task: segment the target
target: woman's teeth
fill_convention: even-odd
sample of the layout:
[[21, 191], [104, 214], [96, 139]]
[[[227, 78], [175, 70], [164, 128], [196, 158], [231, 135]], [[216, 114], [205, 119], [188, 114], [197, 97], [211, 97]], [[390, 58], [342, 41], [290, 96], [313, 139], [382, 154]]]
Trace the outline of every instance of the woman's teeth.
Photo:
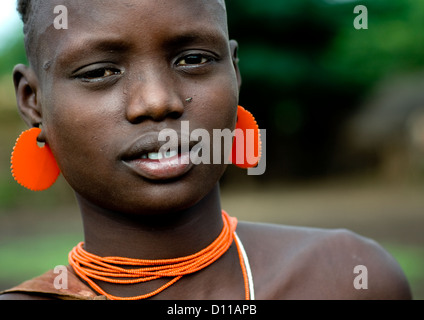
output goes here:
[[143, 154], [141, 157], [141, 159], [160, 160], [165, 158], [165, 159], [174, 157], [178, 155], [178, 151], [177, 151], [173, 150], [175, 151], [168, 151], [164, 153], [158, 152], [152, 152], [147, 154]]

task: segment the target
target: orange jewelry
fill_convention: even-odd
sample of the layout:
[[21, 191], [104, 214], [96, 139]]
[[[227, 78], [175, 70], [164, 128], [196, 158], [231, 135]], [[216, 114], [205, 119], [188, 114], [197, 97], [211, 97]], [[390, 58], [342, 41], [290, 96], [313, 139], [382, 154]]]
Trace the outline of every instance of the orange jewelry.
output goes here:
[[[137, 300], [146, 299], [158, 294], [179, 280], [184, 276], [202, 270], [220, 258], [229, 248], [234, 241], [236, 243], [243, 275], [245, 290], [245, 296], [246, 300], [250, 299], [249, 279], [238, 238], [235, 233], [237, 223], [237, 219], [229, 216], [225, 211], [222, 211], [224, 226], [222, 231], [216, 240], [207, 247], [195, 254], [180, 258], [157, 260], [146, 260], [117, 257], [99, 257], [84, 250], [82, 241], [69, 254], [69, 262], [77, 274], [91, 286], [94, 290], [112, 300]], [[93, 279], [104, 281], [109, 283], [124, 284], [132, 284], [141, 283], [158, 279], [164, 277], [172, 277], [172, 279], [164, 285], [150, 293], [131, 297], [118, 297], [107, 293], [96, 284]]]
[[59, 176], [60, 170], [48, 145], [45, 145], [40, 148], [37, 143], [37, 138], [41, 131], [39, 128], [33, 128], [23, 132], [18, 138], [12, 152], [11, 161], [11, 169], [14, 179], [20, 184], [28, 189], [35, 191], [41, 191], [47, 189], [52, 186]]
[[254, 116], [248, 111], [241, 106], [238, 106], [236, 128], [230, 160], [233, 164], [241, 168], [246, 169], [255, 167], [258, 165], [261, 154], [261, 144], [259, 128]]

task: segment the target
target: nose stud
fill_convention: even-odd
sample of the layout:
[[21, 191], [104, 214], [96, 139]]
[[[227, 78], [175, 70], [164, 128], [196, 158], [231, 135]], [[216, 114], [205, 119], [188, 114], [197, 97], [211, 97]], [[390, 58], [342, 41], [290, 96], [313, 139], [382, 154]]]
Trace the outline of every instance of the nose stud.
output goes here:
[[185, 101], [188, 103], [192, 102], [193, 100], [193, 99], [191, 96], [189, 99], [188, 97]]

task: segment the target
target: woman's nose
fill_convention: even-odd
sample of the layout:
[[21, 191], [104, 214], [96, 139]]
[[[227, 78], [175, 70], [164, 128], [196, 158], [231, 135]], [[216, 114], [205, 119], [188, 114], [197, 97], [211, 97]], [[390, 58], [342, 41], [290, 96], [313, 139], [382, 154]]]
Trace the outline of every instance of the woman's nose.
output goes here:
[[138, 123], [148, 119], [155, 121], [161, 121], [168, 117], [176, 119], [180, 117], [184, 111], [184, 103], [177, 90], [173, 85], [173, 81], [164, 75], [157, 75], [143, 78], [137, 81], [137, 85], [133, 85], [127, 101], [126, 117], [128, 121], [132, 123]]

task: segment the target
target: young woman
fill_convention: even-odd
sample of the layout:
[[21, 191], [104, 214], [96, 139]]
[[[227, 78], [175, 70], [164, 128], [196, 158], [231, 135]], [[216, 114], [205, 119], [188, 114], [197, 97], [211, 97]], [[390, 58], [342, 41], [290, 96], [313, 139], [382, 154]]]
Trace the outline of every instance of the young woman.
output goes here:
[[[410, 290], [402, 271], [393, 258], [376, 243], [345, 230], [326, 230], [239, 222], [221, 209], [219, 180], [227, 166], [225, 161], [195, 164], [188, 156], [194, 147], [193, 142], [185, 152], [181, 146], [187, 134], [181, 129], [183, 121], [189, 124], [190, 134], [200, 128], [213, 137], [213, 130], [234, 130], [237, 122], [240, 75], [237, 63], [237, 43], [228, 37], [225, 5], [222, 0], [137, 0], [115, 1], [21, 0], [18, 5], [25, 24], [26, 46], [30, 66], [19, 65], [13, 70], [19, 111], [29, 127], [39, 128], [34, 138], [49, 147], [62, 174], [75, 192], [84, 224], [84, 241], [70, 253], [67, 289], [55, 285], [56, 274], [52, 271], [5, 292], [0, 299], [255, 299], [410, 299]], [[159, 136], [164, 129], [176, 131], [178, 138], [175, 146], [178, 154], [159, 152], [162, 145]], [[368, 287], [359, 289], [353, 284], [357, 265], [366, 266], [368, 274]], [[57, 12], [67, 13], [67, 28], [57, 28]], [[59, 5], [67, 10], [54, 11]]]

